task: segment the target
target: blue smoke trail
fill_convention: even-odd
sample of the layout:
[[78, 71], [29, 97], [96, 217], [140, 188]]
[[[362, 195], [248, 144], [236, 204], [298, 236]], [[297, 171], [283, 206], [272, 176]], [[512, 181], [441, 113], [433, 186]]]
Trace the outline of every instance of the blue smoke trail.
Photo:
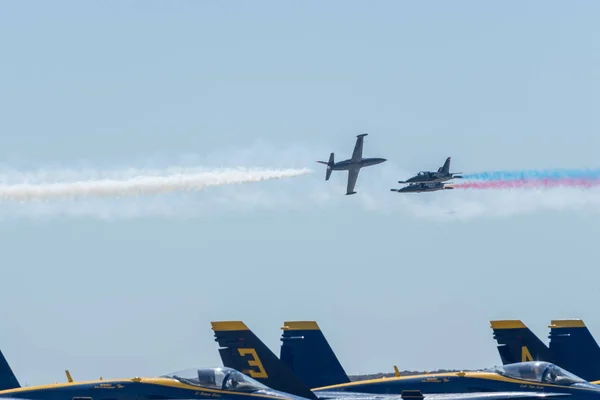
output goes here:
[[548, 169], [546, 170], [533, 170], [511, 171], [494, 171], [466, 174], [462, 175], [464, 179], [484, 180], [488, 181], [509, 180], [540, 179], [600, 179], [600, 169]]

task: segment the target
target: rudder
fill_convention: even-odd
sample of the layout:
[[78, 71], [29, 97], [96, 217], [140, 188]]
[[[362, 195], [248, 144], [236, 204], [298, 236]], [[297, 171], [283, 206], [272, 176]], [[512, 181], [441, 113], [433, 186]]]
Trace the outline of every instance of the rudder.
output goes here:
[[286, 321], [281, 329], [283, 330], [281, 338], [280, 360], [311, 389], [338, 384], [351, 382], [324, 335], [315, 321]]
[[220, 321], [211, 323], [215, 338], [219, 345], [219, 352], [224, 366], [235, 369], [268, 386], [273, 389], [309, 399], [317, 400], [316, 395], [284, 364], [274, 354], [242, 321]]

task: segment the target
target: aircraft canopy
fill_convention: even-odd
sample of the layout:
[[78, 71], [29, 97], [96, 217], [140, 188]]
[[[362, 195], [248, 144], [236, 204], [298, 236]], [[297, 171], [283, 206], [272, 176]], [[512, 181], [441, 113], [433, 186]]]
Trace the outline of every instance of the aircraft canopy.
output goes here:
[[551, 384], [564, 385], [570, 385], [578, 383], [587, 383], [587, 381], [556, 365], [551, 363], [537, 361], [539, 362], [525, 362], [509, 364], [496, 368], [495, 372], [510, 378]]
[[242, 392], [254, 392], [260, 390], [269, 390], [268, 387], [234, 369], [217, 367], [217, 368], [187, 369], [165, 375], [162, 377], [175, 379], [179, 381], [190, 385], [203, 387], [208, 389], [223, 390]]

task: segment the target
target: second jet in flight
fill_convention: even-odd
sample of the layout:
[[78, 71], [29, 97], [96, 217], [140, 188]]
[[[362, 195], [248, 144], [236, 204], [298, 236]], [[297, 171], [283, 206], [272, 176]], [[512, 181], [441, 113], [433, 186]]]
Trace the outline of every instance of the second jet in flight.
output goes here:
[[362, 158], [363, 142], [364, 136], [368, 136], [366, 133], [357, 135], [357, 138], [353, 153], [351, 158], [346, 160], [335, 163], [334, 160], [334, 153], [330, 153], [329, 162], [321, 161], [316, 162], [327, 165], [325, 180], [329, 180], [332, 170], [348, 170], [347, 190], [346, 195], [355, 194], [354, 188], [361, 168], [382, 163], [388, 160], [381, 158]]

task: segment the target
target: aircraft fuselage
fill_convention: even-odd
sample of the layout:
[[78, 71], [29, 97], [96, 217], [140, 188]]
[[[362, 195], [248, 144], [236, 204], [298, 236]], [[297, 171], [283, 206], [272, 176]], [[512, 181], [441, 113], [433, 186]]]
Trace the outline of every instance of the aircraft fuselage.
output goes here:
[[573, 385], [550, 384], [509, 378], [495, 373], [479, 372], [466, 372], [462, 377], [460, 373], [449, 373], [396, 377], [360, 381], [312, 389], [320, 397], [326, 397], [327, 392], [345, 392], [379, 394], [400, 394], [404, 390], [420, 390], [423, 394], [430, 393], [458, 393], [481, 392], [534, 392], [569, 393], [572, 399], [600, 399], [600, 387], [589, 383]]
[[439, 175], [437, 176], [433, 175], [435, 176], [421, 177], [414, 177], [409, 179], [404, 182], [407, 183], [439, 183], [447, 181], [456, 178], [461, 178], [457, 176], [456, 177], [445, 175]]
[[[135, 379], [90, 381], [82, 382], [62, 383], [13, 389], [0, 391], [0, 398], [43, 400], [154, 400], [181, 399], [213, 399], [217, 397], [224, 400], [250, 400], [273, 399], [285, 400], [285, 398], [274, 395], [237, 392], [225, 390], [217, 390], [186, 384], [173, 379], [165, 378], [133, 378]], [[292, 400], [293, 395], [287, 398]]]
[[363, 158], [358, 162], [354, 162], [350, 159], [338, 162], [334, 164], [331, 168], [333, 170], [348, 170], [370, 166], [375, 165], [382, 163], [387, 160], [383, 158]]

